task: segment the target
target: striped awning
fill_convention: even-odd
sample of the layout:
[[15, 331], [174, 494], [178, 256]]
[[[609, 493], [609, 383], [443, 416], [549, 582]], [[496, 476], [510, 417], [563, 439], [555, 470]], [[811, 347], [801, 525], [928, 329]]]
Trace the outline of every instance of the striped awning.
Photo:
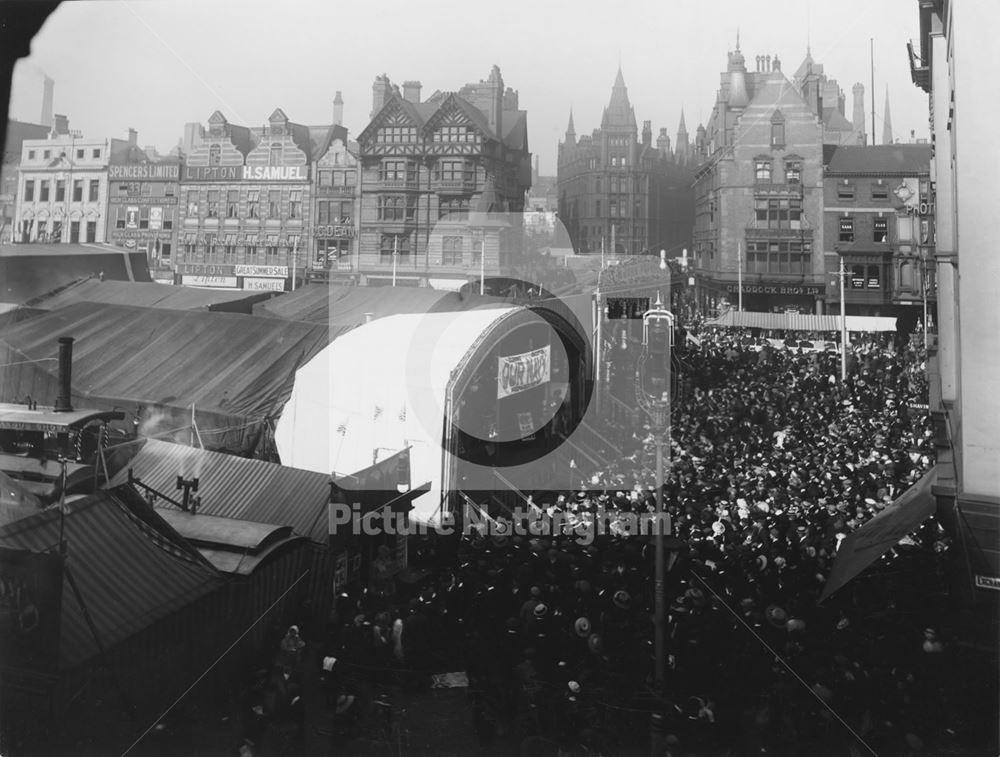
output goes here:
[[[788, 313], [775, 313], [729, 310], [718, 318], [707, 322], [707, 326], [716, 326], [778, 330], [825, 332], [838, 332], [841, 327], [839, 315], [815, 315]], [[891, 317], [857, 316], [847, 316], [847, 330], [853, 332], [879, 332], [896, 330], [896, 319]]]

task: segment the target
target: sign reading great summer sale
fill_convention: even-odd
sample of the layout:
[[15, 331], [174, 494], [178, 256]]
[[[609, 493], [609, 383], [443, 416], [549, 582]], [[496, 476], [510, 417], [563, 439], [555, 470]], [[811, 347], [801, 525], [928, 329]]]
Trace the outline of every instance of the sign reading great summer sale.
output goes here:
[[502, 398], [542, 385], [550, 380], [550, 359], [551, 347], [548, 345], [542, 348], [516, 355], [499, 357], [498, 374], [498, 398]]

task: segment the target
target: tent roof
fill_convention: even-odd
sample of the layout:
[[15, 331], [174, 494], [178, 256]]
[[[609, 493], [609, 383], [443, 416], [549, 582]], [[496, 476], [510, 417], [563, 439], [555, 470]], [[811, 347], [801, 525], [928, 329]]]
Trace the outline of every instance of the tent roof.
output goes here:
[[106, 280], [152, 282], [145, 253], [137, 253], [104, 246], [59, 244], [50, 245], [34, 244], [0, 246], [0, 301], [22, 303], [82, 278], [98, 277], [103, 271]]
[[330, 498], [330, 475], [156, 440], [146, 440], [132, 443], [125, 451], [132, 459], [111, 477], [111, 486], [127, 482], [128, 467], [141, 482], [172, 497], [177, 475], [199, 478], [200, 515], [269, 524], [291, 526], [294, 531], [316, 542], [325, 543], [327, 538], [327, 508]]
[[129, 405], [139, 403], [183, 410], [195, 405], [199, 412], [214, 413], [231, 425], [251, 424], [276, 414], [290, 393], [295, 370], [328, 345], [328, 329], [324, 326], [226, 313], [165, 310], [81, 302], [6, 327], [0, 338], [0, 400], [19, 401], [29, 394], [41, 401], [57, 396], [57, 335], [75, 336], [73, 363], [73, 405], [78, 406]]
[[328, 323], [339, 328], [352, 328], [365, 323], [365, 313], [372, 313], [375, 319], [393, 315], [438, 312], [454, 312], [503, 306], [506, 302], [499, 298], [468, 295], [425, 287], [350, 287], [309, 284], [293, 292], [284, 294], [254, 306], [255, 314], [279, 318], [286, 318], [313, 323]]
[[411, 481], [415, 486], [431, 480], [433, 489], [420, 497], [411, 516], [417, 523], [435, 520], [441, 493], [442, 436], [446, 396], [453, 374], [484, 338], [526, 308], [502, 307], [464, 312], [445, 312], [395, 315], [374, 320], [344, 334], [296, 372], [294, 389], [275, 428], [275, 440], [284, 463], [313, 471], [357, 472], [371, 466], [374, 454], [410, 447]]
[[[729, 310], [719, 317], [705, 324], [709, 326], [720, 326], [764, 329], [769, 330], [791, 330], [825, 332], [836, 332], [840, 330], [840, 317], [836, 315], [807, 315], [788, 313], [773, 313]], [[853, 332], [896, 331], [896, 319], [889, 317], [861, 316], [847, 316], [847, 330]]]
[[[223, 577], [182, 541], [134, 492], [121, 488], [100, 493], [71, 504], [65, 518], [63, 534], [68, 546], [67, 561], [102, 644], [107, 649], [223, 585]], [[99, 650], [74, 594], [64, 581], [62, 600], [59, 669], [71, 668], [97, 655]], [[51, 508], [0, 527], [0, 547], [43, 552], [58, 544], [61, 526], [59, 508]], [[136, 516], [134, 507], [147, 509], [143, 517]]]
[[234, 303], [226, 310], [231, 313], [236, 303], [243, 303], [242, 312], [249, 313], [253, 303], [267, 299], [271, 293], [235, 290], [209, 289], [167, 285], [157, 283], [129, 282], [93, 279], [87, 279], [72, 283], [59, 291], [43, 295], [34, 301], [34, 307], [46, 310], [54, 310], [79, 302], [90, 302], [183, 310], [215, 309], [219, 304]]

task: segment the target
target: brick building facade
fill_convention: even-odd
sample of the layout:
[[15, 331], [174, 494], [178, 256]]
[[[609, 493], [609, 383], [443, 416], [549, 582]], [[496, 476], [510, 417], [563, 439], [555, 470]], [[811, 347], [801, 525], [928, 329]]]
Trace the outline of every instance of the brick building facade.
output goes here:
[[712, 311], [724, 301], [735, 307], [740, 300], [739, 281], [742, 273], [742, 303], [745, 310], [821, 312], [826, 291], [823, 249], [823, 123], [783, 73], [778, 56], [767, 60], [763, 70], [748, 72], [738, 43], [729, 60], [707, 128], [699, 127], [696, 146], [702, 161], [696, 171], [693, 257], [694, 299], [701, 310]]
[[109, 243], [128, 249], [146, 252], [152, 268], [171, 272], [179, 225], [178, 204], [180, 192], [179, 182], [182, 166], [179, 158], [165, 158], [159, 161], [153, 161], [135, 145], [133, 131], [130, 135], [131, 148], [120, 156], [113, 156], [108, 168], [108, 199], [106, 239]]
[[925, 288], [933, 311], [935, 287], [933, 268], [927, 263], [934, 260], [934, 227], [930, 180], [931, 148], [929, 144], [897, 144], [893, 145], [828, 147], [824, 183], [824, 252], [828, 276], [827, 300], [832, 308], [839, 308], [839, 283], [835, 275], [842, 256], [847, 274], [845, 285], [846, 313], [862, 315], [910, 315], [914, 322], [921, 313]]

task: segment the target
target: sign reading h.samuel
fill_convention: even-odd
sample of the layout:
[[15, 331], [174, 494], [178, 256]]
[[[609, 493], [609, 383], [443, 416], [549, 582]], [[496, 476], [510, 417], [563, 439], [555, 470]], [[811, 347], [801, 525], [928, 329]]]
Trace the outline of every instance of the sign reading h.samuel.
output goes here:
[[498, 398], [502, 398], [542, 385], [550, 380], [550, 359], [551, 347], [548, 345], [542, 348], [529, 352], [516, 355], [499, 357], [498, 376]]
[[210, 182], [218, 181], [299, 182], [308, 182], [308, 169], [305, 165], [290, 166], [192, 166], [186, 165], [181, 182], [197, 181]]

